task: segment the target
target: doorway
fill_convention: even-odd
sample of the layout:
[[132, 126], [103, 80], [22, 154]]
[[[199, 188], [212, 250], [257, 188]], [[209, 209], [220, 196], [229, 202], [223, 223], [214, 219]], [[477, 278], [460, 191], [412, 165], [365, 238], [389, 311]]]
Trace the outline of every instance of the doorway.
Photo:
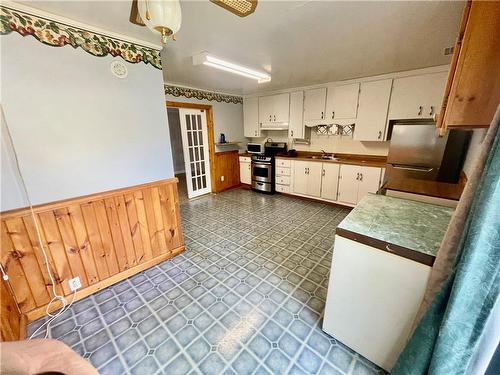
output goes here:
[[167, 112], [169, 124], [174, 168], [175, 174], [179, 181], [178, 189], [181, 202], [193, 198], [212, 192], [212, 164], [214, 148], [213, 141], [213, 128], [211, 120], [211, 106], [188, 103], [167, 102]]

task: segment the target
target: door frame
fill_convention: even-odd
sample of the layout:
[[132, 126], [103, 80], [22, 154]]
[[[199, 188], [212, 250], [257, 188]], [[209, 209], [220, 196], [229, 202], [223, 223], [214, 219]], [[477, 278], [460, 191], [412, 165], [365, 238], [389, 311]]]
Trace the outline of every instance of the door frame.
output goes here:
[[204, 110], [206, 114], [207, 129], [208, 137], [209, 165], [210, 163], [211, 190], [212, 193], [216, 192], [215, 169], [215, 142], [214, 137], [213, 114], [213, 109], [212, 105], [201, 104], [185, 102], [166, 101], [166, 107], [178, 108], [182, 108]]

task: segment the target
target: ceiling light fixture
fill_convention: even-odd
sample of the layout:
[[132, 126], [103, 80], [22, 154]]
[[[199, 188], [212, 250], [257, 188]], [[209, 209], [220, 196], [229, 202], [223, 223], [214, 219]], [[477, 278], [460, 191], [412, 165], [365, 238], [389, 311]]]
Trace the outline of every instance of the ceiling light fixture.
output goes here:
[[175, 33], [177, 33], [180, 28], [182, 19], [179, 0], [138, 0], [137, 6], [140, 17], [146, 26], [152, 31], [161, 35], [161, 40], [163, 44], [166, 44], [169, 36], [175, 41]]
[[271, 76], [266, 73], [257, 71], [240, 65], [226, 61], [208, 54], [205, 52], [198, 55], [193, 56], [193, 65], [199, 65], [201, 64], [209, 66], [228, 72], [240, 75], [249, 78], [254, 79], [258, 81], [258, 83], [263, 83], [271, 81]]

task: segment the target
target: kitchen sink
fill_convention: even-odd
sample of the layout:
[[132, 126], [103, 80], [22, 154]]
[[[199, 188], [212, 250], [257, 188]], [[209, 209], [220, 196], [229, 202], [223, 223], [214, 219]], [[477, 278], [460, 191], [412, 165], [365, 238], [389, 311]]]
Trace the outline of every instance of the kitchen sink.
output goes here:
[[311, 156], [306, 157], [312, 159], [327, 160], [333, 160], [335, 161], [340, 159], [330, 155], [314, 155], [312, 156]]

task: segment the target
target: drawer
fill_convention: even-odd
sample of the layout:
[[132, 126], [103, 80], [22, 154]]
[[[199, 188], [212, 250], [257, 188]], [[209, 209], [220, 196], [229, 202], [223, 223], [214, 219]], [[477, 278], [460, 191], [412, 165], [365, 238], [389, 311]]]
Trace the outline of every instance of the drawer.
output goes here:
[[281, 167], [277, 167], [276, 171], [276, 175], [279, 176], [290, 176], [291, 172], [291, 169], [289, 168]]
[[276, 184], [286, 185], [290, 185], [290, 177], [288, 176], [276, 176]]
[[240, 156], [239, 159], [240, 162], [249, 162], [247, 163], [251, 162], [251, 158], [249, 157]]
[[281, 167], [290, 168], [291, 166], [291, 160], [281, 159], [277, 158], [279, 159], [276, 159], [276, 165], [277, 167]]
[[275, 186], [275, 190], [278, 192], [285, 193], [289, 193], [290, 191], [290, 186], [276, 184]]

